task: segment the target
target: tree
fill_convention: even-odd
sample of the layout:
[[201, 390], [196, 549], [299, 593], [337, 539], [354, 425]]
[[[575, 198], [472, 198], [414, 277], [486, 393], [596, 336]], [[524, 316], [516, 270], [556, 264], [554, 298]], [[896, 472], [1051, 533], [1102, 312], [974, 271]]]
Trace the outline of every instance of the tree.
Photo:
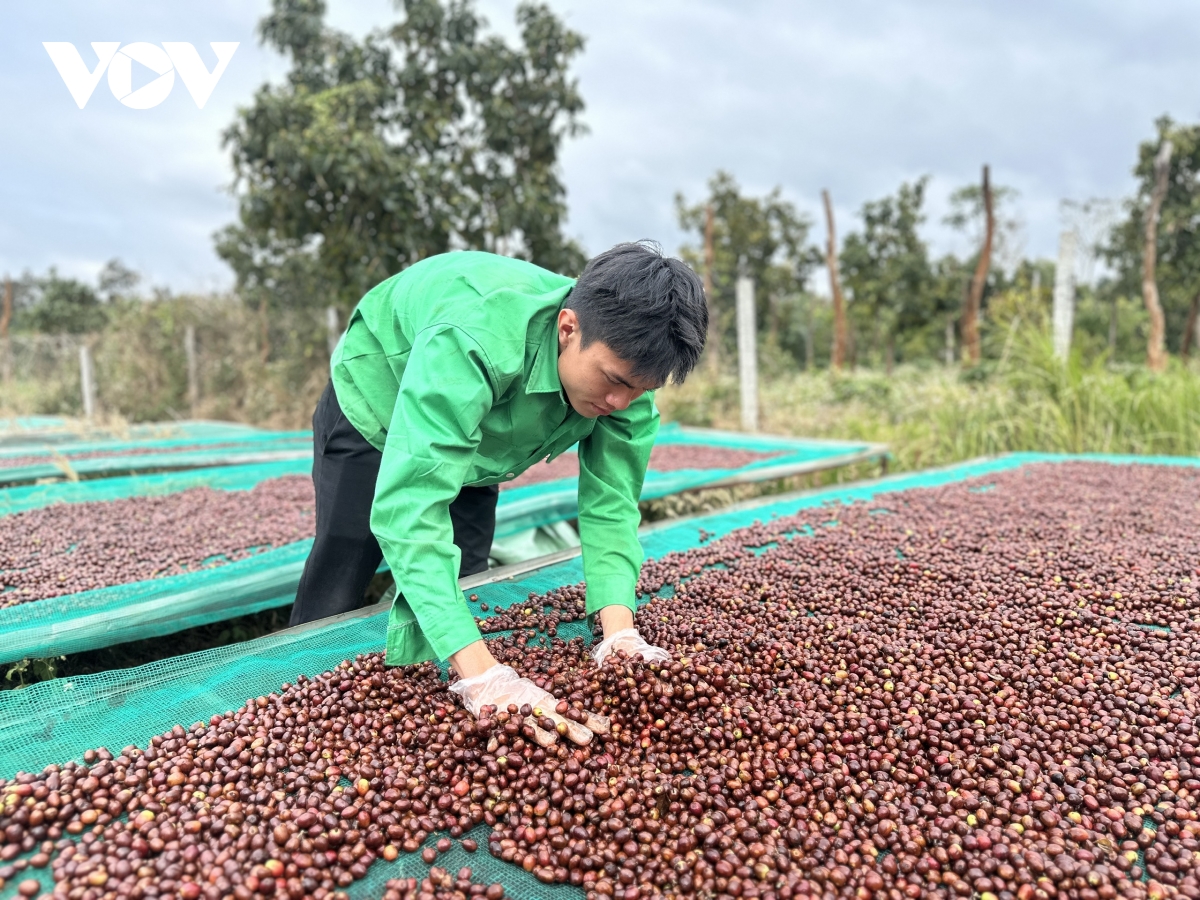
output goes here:
[[848, 234], [843, 246], [840, 263], [845, 282], [853, 297], [849, 306], [859, 330], [869, 335], [872, 348], [877, 352], [881, 341], [886, 366], [890, 369], [894, 360], [897, 333], [905, 328], [919, 327], [928, 321], [927, 303], [931, 278], [927, 247], [916, 231], [925, 218], [922, 209], [928, 177], [922, 177], [915, 182], [902, 184], [896, 195], [865, 203], [862, 209], [863, 232]]
[[963, 354], [968, 364], [977, 365], [982, 355], [982, 344], [979, 331], [979, 322], [993, 257], [1003, 258], [1013, 255], [1019, 226], [1017, 220], [1003, 214], [1002, 207], [1017, 196], [1015, 189], [991, 184], [989, 167], [985, 165], [981, 182], [956, 189], [950, 196], [950, 212], [944, 219], [945, 223], [965, 234], [972, 245], [980, 249], [973, 255], [974, 265], [972, 274], [963, 296], [960, 330]]
[[581, 132], [582, 99], [567, 69], [584, 42], [543, 5], [525, 2], [516, 10], [521, 37], [517, 48], [485, 32], [470, 0], [401, 0], [401, 21], [358, 42], [324, 25], [324, 0], [276, 0], [258, 28], [262, 41], [289, 57], [291, 67], [282, 86], [263, 85], [223, 136], [232, 156], [240, 220], [217, 234], [217, 253], [234, 268], [240, 290], [266, 312], [271, 304], [351, 307], [371, 286], [422, 258], [456, 248], [485, 249], [522, 257], [560, 272], [576, 274], [585, 262], [581, 249], [561, 234], [566, 191], [558, 175], [558, 154], [564, 138]]
[[978, 324], [978, 318], [981, 307], [983, 293], [990, 265], [995, 231], [995, 220], [992, 189], [990, 185], [989, 168], [986, 164], [983, 168], [981, 192], [985, 223], [984, 237], [964, 308], [961, 323], [963, 349], [969, 363], [974, 366], [980, 362], [981, 352]]
[[111, 259], [101, 270], [97, 277], [97, 292], [103, 301], [110, 302], [129, 297], [142, 279], [140, 274], [124, 265], [119, 259]]
[[820, 254], [807, 243], [811, 222], [782, 198], [780, 187], [761, 197], [744, 196], [734, 177], [720, 170], [708, 181], [709, 197], [694, 205], [688, 205], [682, 194], [676, 194], [676, 208], [680, 227], [698, 236], [700, 244], [682, 247], [681, 257], [699, 272], [704, 266], [704, 239], [709, 207], [712, 211], [711, 316], [711, 342], [720, 344], [725, 356], [733, 358], [733, 322], [735, 314], [735, 282], [740, 273], [756, 280], [757, 318], [759, 331], [773, 331], [786, 313], [783, 307], [796, 303], [813, 269], [819, 264]]
[[62, 278], [52, 266], [45, 276], [35, 276], [27, 272], [15, 286], [15, 301], [14, 324], [18, 330], [54, 334], [82, 334], [100, 331], [108, 317], [102, 298], [92, 286], [73, 278]]
[[1159, 298], [1155, 272], [1157, 257], [1157, 232], [1159, 215], [1167, 191], [1173, 145], [1169, 139], [1164, 139], [1156, 155], [1154, 162], [1154, 179], [1149, 202], [1144, 218], [1144, 233], [1142, 267], [1142, 287], [1144, 300], [1150, 319], [1150, 332], [1148, 336], [1147, 365], [1153, 371], [1162, 371], [1166, 369], [1165, 322]]
[[[1165, 187], [1159, 207], [1153, 242], [1153, 289], [1161, 312], [1164, 350], [1190, 351], [1194, 339], [1195, 321], [1193, 309], [1200, 305], [1200, 125], [1183, 125], [1165, 116], [1155, 122], [1156, 136], [1139, 145], [1137, 162], [1133, 171], [1139, 185], [1135, 196], [1125, 203], [1125, 215], [1111, 230], [1100, 252], [1113, 273], [1100, 288], [1116, 302], [1122, 297], [1148, 297], [1145, 288], [1148, 218], [1158, 181], [1154, 164], [1162, 147], [1169, 141], [1172, 147], [1165, 174]], [[1152, 324], [1154, 316], [1147, 305]]]

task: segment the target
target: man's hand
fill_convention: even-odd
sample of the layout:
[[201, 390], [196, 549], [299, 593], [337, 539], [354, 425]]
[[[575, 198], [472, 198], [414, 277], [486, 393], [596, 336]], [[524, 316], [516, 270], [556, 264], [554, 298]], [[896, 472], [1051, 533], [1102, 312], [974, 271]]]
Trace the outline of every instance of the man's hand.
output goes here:
[[667, 651], [649, 644], [641, 638], [635, 627], [633, 613], [628, 607], [618, 604], [602, 608], [598, 613], [605, 637], [592, 651], [592, 655], [597, 665], [601, 665], [616, 650], [624, 651], [628, 656], [640, 656], [647, 662], [667, 662], [672, 658]]
[[586, 744], [591, 741], [594, 732], [607, 733], [610, 725], [608, 718], [591, 713], [583, 713], [583, 723], [565, 717], [570, 707], [529, 680], [521, 677], [509, 666], [497, 664], [472, 677], [463, 678], [450, 686], [450, 690], [459, 696], [467, 709], [478, 717], [483, 706], [492, 706], [502, 711], [512, 704], [520, 708], [528, 704], [533, 714], [525, 716], [533, 728], [535, 739], [540, 746], [547, 747], [555, 743], [559, 735], [564, 735], [576, 744]]
[[614, 651], [623, 651], [628, 657], [639, 656], [647, 662], [669, 662], [671, 658], [670, 653], [645, 641], [635, 628], [631, 627], [611, 633], [593, 649], [592, 655], [597, 665], [602, 665]]

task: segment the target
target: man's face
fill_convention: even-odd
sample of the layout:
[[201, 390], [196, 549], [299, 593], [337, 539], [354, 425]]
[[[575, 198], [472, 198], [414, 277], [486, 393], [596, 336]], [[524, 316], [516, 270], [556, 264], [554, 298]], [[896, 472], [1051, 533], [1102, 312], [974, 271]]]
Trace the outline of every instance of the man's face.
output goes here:
[[645, 391], [656, 389], [659, 385], [631, 374], [631, 364], [617, 356], [608, 346], [599, 341], [593, 341], [587, 348], [583, 348], [578, 318], [574, 310], [562, 309], [557, 317], [559, 345], [558, 373], [565, 392], [573, 409], [582, 416], [593, 418], [626, 408]]

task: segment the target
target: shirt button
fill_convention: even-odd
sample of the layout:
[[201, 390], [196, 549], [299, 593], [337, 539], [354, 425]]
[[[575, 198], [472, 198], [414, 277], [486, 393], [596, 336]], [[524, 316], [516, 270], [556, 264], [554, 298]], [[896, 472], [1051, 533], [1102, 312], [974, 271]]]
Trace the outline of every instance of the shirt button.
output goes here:
[[515, 477], [515, 473], [510, 472], [506, 474], [506, 478], [511, 478]]

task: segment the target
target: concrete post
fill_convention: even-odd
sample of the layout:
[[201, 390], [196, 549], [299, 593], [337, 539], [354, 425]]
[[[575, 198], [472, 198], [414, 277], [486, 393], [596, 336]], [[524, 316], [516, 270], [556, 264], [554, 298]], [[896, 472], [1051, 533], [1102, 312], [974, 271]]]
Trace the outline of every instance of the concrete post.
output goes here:
[[1054, 353], [1057, 358], [1064, 360], [1069, 356], [1073, 325], [1074, 309], [1076, 236], [1074, 231], [1063, 231], [1060, 235], [1059, 249], [1055, 275], [1052, 314], [1053, 344]]
[[92, 357], [90, 349], [86, 343], [81, 343], [79, 348], [81, 389], [84, 416], [89, 420], [94, 417], [96, 410], [96, 387]]
[[198, 405], [200, 397], [200, 391], [195, 326], [187, 325], [185, 329], [184, 344], [186, 357], [188, 398], [190, 409], [194, 413]]
[[341, 335], [341, 331], [338, 311], [336, 307], [332, 306], [328, 306], [326, 310], [326, 321], [328, 354], [332, 357]]
[[758, 389], [757, 366], [757, 344], [755, 314], [755, 284], [751, 278], [740, 276], [736, 283], [736, 318], [742, 430], [752, 432], [758, 431]]

